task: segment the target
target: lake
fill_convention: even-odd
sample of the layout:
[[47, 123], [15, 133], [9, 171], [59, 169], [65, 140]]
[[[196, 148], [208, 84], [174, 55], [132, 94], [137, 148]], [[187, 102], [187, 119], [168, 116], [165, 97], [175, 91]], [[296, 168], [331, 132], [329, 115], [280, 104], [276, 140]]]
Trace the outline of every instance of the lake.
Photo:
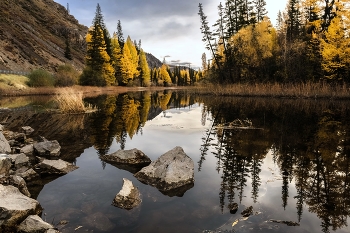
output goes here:
[[[350, 216], [350, 114], [348, 101], [318, 100], [220, 97], [191, 95], [184, 92], [165, 91], [156, 93], [142, 92], [86, 98], [85, 102], [95, 107], [98, 111], [87, 114], [64, 115], [47, 110], [51, 104], [38, 101], [23, 101], [28, 105], [10, 110], [0, 110], [0, 123], [7, 119], [7, 128], [16, 131], [22, 126], [29, 125], [36, 130], [32, 137], [43, 136], [50, 140], [58, 140], [62, 148], [61, 153], [62, 159], [74, 163], [78, 169], [64, 176], [47, 179], [42, 183], [28, 187], [32, 194], [41, 204], [44, 209], [41, 217], [46, 221], [55, 225], [63, 232], [194, 232], [207, 233], [230, 232], [350, 232], [348, 216]], [[136, 148], [142, 151], [153, 160], [177, 146], [181, 146], [195, 164], [194, 186], [180, 192], [171, 192], [164, 194], [154, 187], [139, 182], [130, 171], [100, 161], [99, 156], [122, 149], [126, 150]], [[112, 205], [112, 201], [123, 185], [123, 177], [131, 180], [141, 193], [142, 204], [131, 210], [120, 209]], [[244, 218], [241, 212], [252, 205], [253, 214]], [[235, 202], [238, 206], [238, 212], [231, 209]]]

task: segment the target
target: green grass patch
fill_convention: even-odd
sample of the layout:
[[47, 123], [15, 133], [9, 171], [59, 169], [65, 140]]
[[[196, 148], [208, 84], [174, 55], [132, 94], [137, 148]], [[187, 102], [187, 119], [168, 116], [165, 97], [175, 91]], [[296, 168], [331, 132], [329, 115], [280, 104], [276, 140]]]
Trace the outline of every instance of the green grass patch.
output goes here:
[[0, 74], [0, 89], [6, 90], [10, 89], [21, 90], [28, 88], [27, 84], [25, 84], [29, 81], [28, 77], [19, 75], [7, 74]]

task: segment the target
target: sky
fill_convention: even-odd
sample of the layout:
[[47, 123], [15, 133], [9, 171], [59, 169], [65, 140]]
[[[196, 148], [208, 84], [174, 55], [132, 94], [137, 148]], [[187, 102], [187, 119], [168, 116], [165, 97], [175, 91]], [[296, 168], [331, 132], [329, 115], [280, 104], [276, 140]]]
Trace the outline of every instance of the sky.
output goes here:
[[[117, 30], [117, 21], [121, 21], [122, 28], [125, 39], [129, 36], [132, 40], [141, 41], [141, 46], [144, 51], [152, 54], [162, 62], [165, 57], [166, 63], [191, 63], [191, 67], [196, 68], [200, 68], [202, 55], [205, 51], [208, 59], [210, 58], [210, 53], [205, 47], [200, 30], [200, 19], [198, 13], [198, 6], [199, 2], [191, 0], [91, 0], [53, 0], [66, 7], [69, 3], [70, 14], [74, 16], [80, 23], [86, 26], [91, 26], [95, 14], [97, 2], [100, 4], [105, 23], [110, 34]], [[221, 1], [213, 0], [201, 0], [204, 12], [208, 18], [209, 26], [213, 25], [218, 18], [217, 7]], [[277, 14], [279, 10], [283, 11], [287, 3], [287, 0], [266, 0], [268, 15], [273, 25], [275, 25]]]

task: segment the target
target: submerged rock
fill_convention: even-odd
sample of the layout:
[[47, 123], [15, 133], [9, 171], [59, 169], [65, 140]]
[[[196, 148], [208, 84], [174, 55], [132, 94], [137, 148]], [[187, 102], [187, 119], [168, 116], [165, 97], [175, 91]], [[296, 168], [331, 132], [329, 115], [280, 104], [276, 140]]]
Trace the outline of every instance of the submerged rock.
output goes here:
[[288, 226], [300, 226], [300, 224], [296, 222], [290, 221], [280, 220], [270, 219], [269, 222], [279, 223], [286, 224]]
[[18, 228], [18, 232], [23, 233], [32, 233], [45, 232], [45, 233], [50, 229], [54, 229], [54, 226], [44, 221], [37, 215], [30, 215], [20, 224]]
[[44, 159], [43, 161], [35, 166], [36, 171], [41, 174], [52, 175], [63, 175], [68, 173], [77, 169], [78, 167], [68, 162], [64, 161], [60, 159], [56, 160], [50, 160]]
[[0, 185], [0, 233], [2, 229], [9, 229], [12, 227], [18, 226], [22, 221], [30, 215], [36, 215], [41, 213], [42, 209], [39, 202], [24, 195], [15, 187], [9, 186]]
[[254, 207], [250, 206], [248, 207], [244, 210], [241, 212], [241, 215], [244, 217], [248, 217], [253, 214], [253, 208]]
[[11, 153], [11, 148], [9, 143], [1, 131], [0, 132], [0, 154], [3, 153], [7, 154]]
[[60, 151], [61, 147], [56, 139], [52, 141], [48, 141], [38, 142], [33, 144], [34, 150], [34, 151], [37, 155], [41, 157], [58, 159], [60, 155]]
[[105, 155], [100, 156], [100, 159], [117, 167], [120, 169], [126, 170], [132, 173], [135, 173], [145, 166], [149, 165], [151, 163], [151, 159], [141, 151], [135, 148], [134, 149], [128, 150], [119, 150], [111, 154]]
[[[144, 183], [151, 185], [157, 188], [162, 192], [166, 192], [172, 190], [180, 188], [180, 187], [190, 185], [189, 188], [193, 187], [194, 179], [194, 164], [192, 159], [186, 155], [181, 147], [175, 147], [175, 148], [167, 152], [154, 161], [148, 166], [143, 168], [138, 172], [134, 176], [139, 180]], [[188, 189], [184, 190], [187, 191]]]
[[228, 206], [229, 209], [231, 214], [235, 214], [238, 210], [239, 207], [237, 203], [230, 203]]
[[141, 202], [140, 194], [139, 190], [135, 187], [131, 181], [125, 178], [123, 178], [124, 183], [122, 188], [118, 194], [115, 197], [112, 204], [115, 206], [120, 208], [129, 210], [134, 208], [140, 204]]

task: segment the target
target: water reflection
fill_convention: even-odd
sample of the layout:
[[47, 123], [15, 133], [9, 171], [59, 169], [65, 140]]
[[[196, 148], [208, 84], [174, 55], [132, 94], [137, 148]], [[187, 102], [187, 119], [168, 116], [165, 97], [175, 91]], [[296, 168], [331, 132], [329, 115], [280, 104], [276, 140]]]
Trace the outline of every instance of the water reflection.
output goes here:
[[[49, 112], [0, 112], [0, 122], [6, 121], [6, 126], [15, 130], [24, 125], [30, 125], [35, 129], [34, 136], [43, 136], [51, 140], [58, 140], [62, 147], [62, 155], [64, 160], [73, 161], [88, 150], [87, 160], [98, 160], [98, 155], [103, 155], [115, 149], [125, 149], [131, 146], [142, 147], [156, 152], [154, 156], [160, 156], [162, 147], [173, 148], [175, 142], [187, 146], [186, 150], [197, 163], [195, 178], [196, 185], [180, 198], [160, 197], [151, 192], [151, 187], [144, 187], [145, 199], [141, 210], [132, 219], [134, 228], [151, 229], [152, 222], [148, 216], [156, 216], [161, 225], [164, 213], [168, 214], [167, 224], [174, 226], [181, 225], [185, 232], [204, 232], [207, 228], [213, 232], [230, 229], [244, 207], [253, 205], [255, 213], [260, 207], [259, 219], [253, 215], [248, 222], [238, 224], [237, 232], [272, 231], [268, 220], [273, 216], [278, 216], [299, 222], [299, 228], [279, 228], [275, 231], [293, 232], [298, 231], [312, 232], [349, 231], [348, 220], [350, 209], [350, 114], [348, 102], [340, 102], [305, 100], [286, 100], [223, 98], [216, 98], [212, 96], [193, 96], [184, 92], [165, 91], [156, 93], [142, 92], [89, 98], [85, 101], [98, 107], [98, 111], [87, 115], [65, 115]], [[72, 195], [81, 196], [81, 189], [72, 194], [72, 187], [79, 185], [107, 210], [109, 218], [118, 225], [111, 232], [123, 225], [116, 222], [124, 221], [129, 215], [109, 208], [109, 198], [106, 193], [117, 175], [132, 179], [132, 173], [112, 167], [108, 170], [105, 163], [101, 161], [105, 173], [98, 171], [95, 166], [85, 165], [89, 168], [85, 170], [83, 161], [80, 167], [72, 176], [77, 180], [67, 192], [67, 200]], [[169, 122], [176, 124], [180, 120], [189, 119], [180, 114], [193, 107], [199, 111], [196, 120], [202, 128], [185, 125], [186, 130], [197, 133], [185, 137], [185, 133], [172, 126], [168, 132], [161, 131], [168, 126]], [[105, 184], [105, 190], [100, 194], [93, 188], [96, 184], [100, 185]], [[236, 204], [240, 207], [238, 212], [230, 215], [230, 208]], [[174, 207], [184, 216], [180, 218], [172, 215]], [[158, 123], [153, 120], [160, 118], [165, 119], [161, 125], [151, 126]], [[71, 180], [66, 175], [66, 180], [61, 181], [63, 186]], [[44, 202], [45, 208], [49, 209], [50, 201]], [[168, 226], [162, 225], [161, 229], [170, 231]], [[100, 215], [105, 214], [105, 210], [98, 209]], [[266, 178], [268, 173], [273, 174], [273, 178]], [[118, 189], [110, 191], [113, 197]], [[62, 187], [52, 181], [52, 186]], [[76, 208], [77, 203], [73, 203], [71, 208]], [[140, 220], [139, 215], [149, 220]], [[152, 130], [152, 137], [146, 134]], [[99, 175], [89, 175], [93, 171]], [[91, 147], [96, 148], [96, 155]], [[273, 170], [271, 164], [278, 168]], [[48, 193], [46, 199], [51, 200]], [[309, 216], [317, 216], [317, 220]], [[152, 212], [156, 205], [157, 211]], [[243, 224], [250, 227], [242, 228]], [[165, 194], [171, 196], [179, 194]]]
[[[349, 114], [345, 107], [337, 106], [318, 107], [317, 111], [303, 111], [317, 106], [307, 105], [298, 112], [292, 102], [287, 105], [275, 105], [272, 112], [263, 100], [261, 105], [254, 108], [250, 106], [243, 106], [238, 102], [232, 107], [217, 104], [217, 102], [206, 99], [207, 111], [214, 115], [212, 126], [208, 131], [201, 148], [202, 155], [199, 164], [199, 171], [210, 147], [217, 160], [217, 171], [222, 170], [222, 178], [220, 194], [220, 203], [223, 211], [226, 195], [230, 206], [235, 201], [242, 202], [243, 194], [249, 177], [251, 181], [251, 198], [255, 204], [259, 194], [261, 165], [268, 150], [273, 150], [274, 161], [278, 164], [281, 173], [282, 181], [281, 194], [282, 206], [285, 210], [289, 199], [289, 187], [294, 179], [297, 195], [293, 197], [296, 201], [296, 212], [300, 223], [306, 203], [310, 212], [317, 214], [321, 221], [322, 232], [334, 231], [346, 226], [350, 208], [349, 183], [350, 172], [349, 133]], [[255, 127], [240, 128], [230, 127], [221, 127], [237, 119], [248, 119]], [[264, 130], [256, 130], [257, 126]]]

